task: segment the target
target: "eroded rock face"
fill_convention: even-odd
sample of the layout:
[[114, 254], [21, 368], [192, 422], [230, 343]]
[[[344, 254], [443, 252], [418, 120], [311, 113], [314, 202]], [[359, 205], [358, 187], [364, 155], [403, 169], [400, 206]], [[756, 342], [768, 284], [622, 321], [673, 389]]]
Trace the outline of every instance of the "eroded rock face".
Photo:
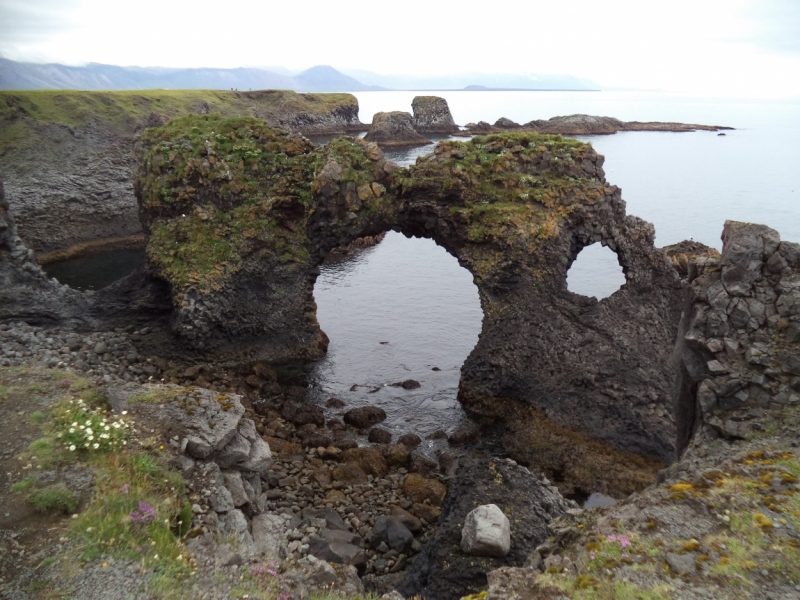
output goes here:
[[56, 322], [68, 315], [76, 317], [83, 312], [88, 304], [80, 293], [63, 286], [48, 278], [35, 259], [33, 251], [29, 249], [19, 237], [15, 223], [10, 213], [8, 204], [5, 199], [3, 182], [0, 182], [0, 321], [13, 318], [38, 323]]
[[[173, 296], [173, 330], [194, 349], [219, 355], [257, 351], [268, 357], [320, 357], [328, 342], [316, 322], [313, 288], [318, 266], [331, 249], [389, 229], [436, 240], [475, 276], [485, 316], [480, 340], [463, 367], [459, 398], [469, 410], [503, 418], [505, 397], [527, 402], [560, 425], [608, 442], [616, 447], [665, 460], [673, 456], [675, 433], [669, 393], [675, 376], [668, 360], [677, 330], [681, 302], [680, 279], [665, 254], [653, 247], [653, 226], [626, 213], [619, 189], [605, 182], [602, 157], [581, 142], [534, 134], [502, 134], [461, 142], [442, 142], [410, 168], [400, 170], [386, 161], [377, 145], [343, 137], [317, 149], [305, 141], [267, 128], [262, 122], [205, 115], [176, 121], [144, 135], [138, 150], [140, 169], [137, 188], [143, 223], [149, 232], [148, 269], [169, 284]], [[567, 271], [582, 248], [599, 240], [616, 252], [628, 280], [621, 290], [599, 302], [567, 291]]]
[[458, 127], [455, 123], [446, 100], [444, 98], [433, 96], [417, 96], [412, 100], [413, 120], [414, 127], [418, 132], [447, 134], [459, 131]]
[[728, 438], [742, 438], [762, 428], [760, 420], [766, 409], [779, 409], [800, 403], [800, 244], [781, 241], [778, 233], [766, 226], [727, 221], [722, 234], [723, 246], [721, 257], [701, 256], [689, 263], [688, 274], [690, 285], [675, 356], [680, 376], [676, 386], [676, 411], [678, 430], [678, 450], [682, 452], [698, 430], [706, 429]]
[[392, 112], [379, 112], [374, 115], [372, 125], [364, 139], [370, 142], [374, 142], [384, 147], [419, 146], [433, 143], [415, 131], [415, 121], [410, 113], [399, 111]]

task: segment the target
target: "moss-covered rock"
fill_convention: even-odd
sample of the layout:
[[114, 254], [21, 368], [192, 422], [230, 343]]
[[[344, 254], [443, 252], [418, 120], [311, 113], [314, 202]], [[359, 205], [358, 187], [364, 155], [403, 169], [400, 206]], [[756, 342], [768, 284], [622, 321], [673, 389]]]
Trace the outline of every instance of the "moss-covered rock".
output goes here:
[[[680, 282], [665, 255], [653, 247], [653, 227], [626, 214], [619, 190], [605, 182], [601, 159], [589, 145], [569, 139], [532, 133], [507, 133], [437, 144], [433, 153], [402, 169], [386, 161], [378, 145], [344, 136], [318, 148], [252, 119], [227, 119], [209, 115], [181, 119], [145, 133], [137, 150], [140, 166], [137, 189], [142, 219], [149, 231], [148, 262], [150, 270], [169, 284], [173, 295], [175, 332], [195, 349], [224, 354], [225, 348], [240, 355], [251, 350], [270, 357], [319, 357], [328, 342], [316, 321], [312, 292], [318, 266], [331, 249], [393, 228], [407, 235], [433, 238], [475, 276], [485, 314], [481, 339], [464, 366], [459, 397], [468, 409], [494, 417], [504, 417], [504, 397], [527, 402], [558, 424], [631, 451], [666, 460], [673, 452], [674, 426], [669, 415], [671, 374], [668, 359], [680, 312]], [[622, 290], [602, 302], [569, 293], [566, 287], [567, 270], [582, 248], [598, 240], [616, 251], [628, 277]]]

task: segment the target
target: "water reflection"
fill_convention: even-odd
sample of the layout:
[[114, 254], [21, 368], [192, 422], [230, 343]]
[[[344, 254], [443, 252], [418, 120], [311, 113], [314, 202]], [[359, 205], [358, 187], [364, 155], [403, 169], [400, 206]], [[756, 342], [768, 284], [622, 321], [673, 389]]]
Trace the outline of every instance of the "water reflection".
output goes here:
[[79, 290], [95, 290], [103, 288], [128, 275], [136, 269], [144, 265], [146, 253], [142, 250], [118, 250], [74, 258], [52, 263], [42, 268], [48, 276], [56, 278], [59, 282]]

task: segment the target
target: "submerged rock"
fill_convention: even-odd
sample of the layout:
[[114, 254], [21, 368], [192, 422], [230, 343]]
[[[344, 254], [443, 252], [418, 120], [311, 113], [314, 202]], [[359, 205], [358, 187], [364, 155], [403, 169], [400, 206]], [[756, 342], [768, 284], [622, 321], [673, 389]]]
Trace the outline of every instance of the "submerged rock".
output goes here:
[[366, 429], [386, 419], [386, 414], [384, 410], [378, 407], [372, 406], [367, 406], [348, 410], [344, 416], [344, 422], [359, 429]]
[[413, 125], [416, 131], [420, 132], [431, 133], [447, 134], [459, 131], [458, 127], [455, 123], [446, 100], [444, 98], [435, 96], [417, 96], [412, 100], [413, 120]]
[[415, 131], [413, 117], [408, 112], [395, 111], [393, 112], [379, 112], [374, 115], [372, 125], [364, 139], [369, 142], [375, 142], [383, 147], [418, 146], [431, 144], [432, 142]]

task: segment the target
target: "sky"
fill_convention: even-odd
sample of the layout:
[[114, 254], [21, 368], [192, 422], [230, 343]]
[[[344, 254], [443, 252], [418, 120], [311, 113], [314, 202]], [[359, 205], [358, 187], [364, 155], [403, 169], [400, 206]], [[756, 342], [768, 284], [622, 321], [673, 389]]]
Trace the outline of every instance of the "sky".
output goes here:
[[651, 89], [725, 95], [800, 96], [800, 0], [671, 0], [667, 2], [640, 0], [503, 0], [470, 3], [463, 0], [406, 0], [396, 3], [367, 0], [135, 0], [0, 0], [0, 56], [13, 60], [78, 65], [93, 62], [130, 66], [225, 67], [280, 65], [297, 71], [323, 63], [342, 69], [362, 69], [384, 74], [440, 75], [467, 72], [570, 75], [591, 80], [605, 88]]

